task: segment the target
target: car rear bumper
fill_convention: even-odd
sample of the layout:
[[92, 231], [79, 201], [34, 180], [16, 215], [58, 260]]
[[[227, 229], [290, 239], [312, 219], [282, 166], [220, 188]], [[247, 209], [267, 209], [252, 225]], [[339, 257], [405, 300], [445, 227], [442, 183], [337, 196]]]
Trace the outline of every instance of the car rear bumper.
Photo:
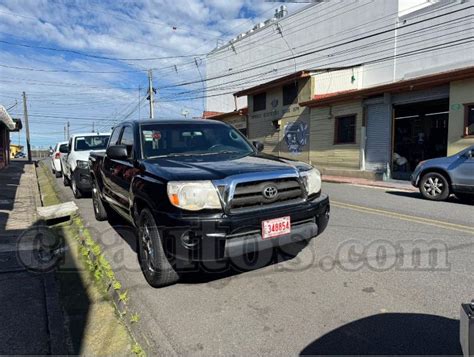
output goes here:
[[[242, 214], [234, 215], [212, 214], [203, 216], [187, 217], [155, 211], [154, 213], [156, 220], [159, 224], [158, 228], [164, 240], [164, 247], [168, 254], [177, 260], [192, 262], [197, 261], [216, 261], [241, 256], [247, 253], [257, 252], [287, 245], [294, 242], [310, 240], [323, 232], [328, 224], [330, 212], [329, 197], [324, 194], [314, 200], [295, 205]], [[286, 216], [290, 216], [291, 222], [291, 233], [270, 239], [263, 239], [261, 231], [262, 221]]]

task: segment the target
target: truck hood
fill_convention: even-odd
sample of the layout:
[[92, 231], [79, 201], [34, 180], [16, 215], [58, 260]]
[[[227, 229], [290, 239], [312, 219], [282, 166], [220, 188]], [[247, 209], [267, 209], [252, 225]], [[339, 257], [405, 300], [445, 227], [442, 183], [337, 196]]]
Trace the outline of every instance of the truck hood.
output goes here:
[[296, 173], [300, 170], [309, 170], [311, 166], [301, 162], [283, 159], [264, 154], [253, 154], [245, 157], [235, 157], [227, 155], [220, 155], [216, 156], [159, 158], [145, 160], [143, 163], [146, 167], [146, 171], [169, 180], [169, 181], [190, 180], [219, 180], [230, 176], [242, 174], [255, 173], [276, 172], [274, 173], [293, 171]]

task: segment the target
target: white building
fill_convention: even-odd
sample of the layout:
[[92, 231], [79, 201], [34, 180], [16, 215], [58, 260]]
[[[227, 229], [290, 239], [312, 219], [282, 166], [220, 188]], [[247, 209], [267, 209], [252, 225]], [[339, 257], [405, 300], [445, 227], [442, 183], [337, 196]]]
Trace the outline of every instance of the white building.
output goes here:
[[[474, 62], [474, 17], [473, 0], [329, 0], [310, 5], [295, 13], [287, 15], [285, 8], [277, 11], [274, 18], [259, 24], [247, 32], [237, 35], [234, 39], [209, 53], [206, 61], [207, 111], [228, 112], [236, 109], [232, 93], [308, 68], [319, 69], [363, 65], [363, 71], [354, 77], [361, 89], [396, 81], [468, 66]], [[327, 88], [319, 88], [320, 93], [337, 89], [337, 82], [342, 79], [339, 72], [329, 79], [335, 83]], [[237, 107], [246, 107], [246, 98], [240, 98]]]

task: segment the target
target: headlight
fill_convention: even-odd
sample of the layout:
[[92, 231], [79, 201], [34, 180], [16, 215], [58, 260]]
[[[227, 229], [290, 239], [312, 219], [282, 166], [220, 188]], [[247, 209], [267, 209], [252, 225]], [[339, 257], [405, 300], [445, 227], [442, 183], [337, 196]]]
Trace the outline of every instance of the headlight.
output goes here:
[[215, 187], [211, 181], [197, 181], [183, 182], [175, 181], [173, 182], [169, 182], [167, 186], [167, 191], [170, 202], [175, 206], [186, 210], [195, 211], [206, 209], [220, 209], [222, 208], [218, 193]]
[[308, 195], [318, 194], [321, 190], [321, 175], [319, 171], [317, 169], [313, 168], [312, 170], [300, 172], [300, 175], [305, 185]]
[[76, 162], [77, 164], [77, 168], [82, 169], [89, 169], [89, 162], [87, 161], [78, 160]]

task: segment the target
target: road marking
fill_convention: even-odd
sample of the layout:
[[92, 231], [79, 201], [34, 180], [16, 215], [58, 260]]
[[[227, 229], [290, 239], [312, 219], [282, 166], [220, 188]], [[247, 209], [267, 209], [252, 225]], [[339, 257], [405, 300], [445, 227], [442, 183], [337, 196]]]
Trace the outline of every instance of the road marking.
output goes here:
[[435, 220], [421, 217], [403, 214], [385, 210], [355, 205], [336, 201], [332, 201], [330, 205], [337, 207], [354, 210], [356, 211], [378, 215], [380, 215], [391, 218], [396, 218], [407, 221], [428, 225], [434, 226], [449, 230], [453, 230], [471, 234], [474, 235], [474, 227], [461, 225], [448, 222]]

